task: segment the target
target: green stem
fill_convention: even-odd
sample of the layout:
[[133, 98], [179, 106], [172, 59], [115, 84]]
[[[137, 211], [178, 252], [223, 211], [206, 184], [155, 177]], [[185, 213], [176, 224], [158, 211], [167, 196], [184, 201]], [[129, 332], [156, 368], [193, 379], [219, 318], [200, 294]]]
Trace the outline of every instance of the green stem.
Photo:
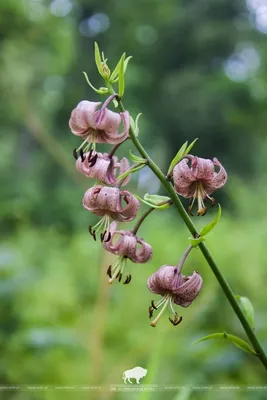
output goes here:
[[[239, 305], [236, 299], [233, 291], [224, 277], [211, 254], [206, 245], [202, 241], [199, 245], [200, 250], [205, 258], [233, 309], [240, 321], [254, 349], [266, 370], [267, 368], [267, 357], [256, 335]], [[130, 127], [130, 136], [133, 143], [143, 158], [147, 159], [147, 164], [161, 182], [168, 193], [180, 215], [193, 237], [197, 237], [199, 234], [193, 222], [187, 213], [182, 204], [171, 183], [167, 181], [163, 173], [147, 153]], [[121, 101], [119, 101], [119, 109], [123, 112], [125, 110]], [[114, 92], [112, 88], [109, 89]]]

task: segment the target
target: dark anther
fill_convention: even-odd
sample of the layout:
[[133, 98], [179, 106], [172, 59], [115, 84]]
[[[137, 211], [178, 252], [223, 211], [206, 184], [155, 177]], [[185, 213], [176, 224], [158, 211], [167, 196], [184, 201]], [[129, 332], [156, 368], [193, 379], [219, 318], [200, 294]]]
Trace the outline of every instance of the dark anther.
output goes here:
[[92, 226], [90, 225], [88, 229], [89, 231], [89, 232], [96, 242], [96, 238], [95, 231], [92, 230]]
[[152, 308], [156, 310], [157, 310], [157, 308], [154, 303], [154, 300], [152, 300], [151, 303]]
[[148, 308], [149, 314], [149, 319], [152, 318], [153, 314], [154, 311], [152, 306], [149, 306], [149, 310]]
[[106, 229], [104, 233], [101, 233], [100, 238], [102, 243], [104, 240], [104, 238], [106, 234]]
[[116, 276], [115, 279], [118, 279], [119, 278], [121, 273], [119, 272], [121, 271], [119, 271]]
[[194, 215], [191, 210], [192, 210], [192, 206], [190, 205], [189, 204], [188, 211], [189, 215], [194, 216]]
[[85, 158], [83, 150], [81, 148], [80, 153], [81, 161], [84, 162]]
[[92, 154], [93, 150], [91, 149], [89, 152], [88, 159], [88, 163], [90, 161]]
[[92, 167], [96, 164], [98, 156], [96, 153], [95, 156], [92, 157], [89, 162], [89, 166]]
[[170, 318], [169, 319], [170, 322], [175, 326], [176, 326], [181, 323], [182, 319], [183, 319], [182, 316], [178, 318], [178, 314], [176, 313], [175, 312], [175, 316], [174, 320]]
[[124, 254], [123, 258], [126, 259], [129, 257], [125, 255]]
[[111, 265], [110, 265], [107, 270], [107, 275], [112, 279], [111, 269]]
[[122, 273], [120, 271], [119, 275], [118, 282], [121, 282], [122, 277]]
[[129, 284], [131, 280], [131, 275], [129, 275], [131, 274], [127, 275], [126, 280], [122, 283], [125, 284]]
[[[106, 240], [103, 241], [105, 242], [109, 242], [111, 238], [111, 233], [109, 232]], [[105, 231], [105, 233], [106, 233], [106, 232]]]
[[76, 148], [75, 147], [73, 150], [73, 156], [77, 161], [78, 157]]

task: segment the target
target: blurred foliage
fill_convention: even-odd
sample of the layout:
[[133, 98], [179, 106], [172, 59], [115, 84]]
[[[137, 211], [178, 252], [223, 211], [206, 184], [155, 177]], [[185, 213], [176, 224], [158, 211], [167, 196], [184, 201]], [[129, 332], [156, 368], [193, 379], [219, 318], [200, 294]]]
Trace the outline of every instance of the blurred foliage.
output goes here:
[[[265, 251], [266, 236], [265, 199], [266, 160], [267, 92], [266, 78], [267, 54], [266, 34], [256, 28], [256, 18], [250, 5], [253, 1], [237, 0], [119, 0], [115, 2], [99, 0], [11, 0], [0, 2], [0, 120], [1, 126], [0, 191], [0, 223], [3, 242], [0, 248], [1, 345], [0, 384], [9, 384], [33, 382], [51, 384], [105, 384], [120, 383], [122, 371], [139, 364], [148, 368], [149, 373], [143, 383], [208, 385], [212, 384], [255, 385], [265, 382], [263, 369], [256, 359], [229, 346], [212, 343], [190, 344], [195, 340], [209, 333], [225, 330], [242, 336], [242, 330], [198, 250], [187, 263], [188, 271], [196, 268], [203, 274], [205, 284], [198, 302], [182, 312], [185, 321], [175, 330], [163, 318], [156, 330], [152, 330], [147, 320], [147, 308], [151, 298], [145, 284], [147, 276], [164, 263], [176, 263], [185, 247], [189, 236], [179, 219], [174, 223], [174, 210], [157, 212], [142, 228], [142, 235], [154, 245], [155, 255], [148, 267], [134, 266], [134, 280], [128, 287], [118, 285], [110, 287], [106, 284], [105, 268], [110, 260], [100, 252], [100, 245], [92, 242], [86, 233], [87, 225], [92, 217], [81, 208], [81, 199], [88, 182], [76, 173], [71, 151], [79, 142], [69, 131], [68, 122], [71, 111], [81, 99], [99, 100], [85, 82], [82, 71], [86, 71], [96, 87], [102, 85], [93, 63], [93, 42], [97, 40], [113, 67], [124, 50], [132, 56], [127, 73], [125, 104], [135, 117], [141, 111], [140, 139], [160, 166], [167, 172], [170, 161], [184, 142], [200, 138], [193, 151], [204, 157], [218, 157], [227, 169], [230, 177], [222, 198], [223, 218], [207, 240], [224, 272], [238, 294], [249, 297], [256, 309], [256, 329], [266, 349], [266, 292], [264, 286], [266, 258]], [[158, 186], [145, 168], [129, 187], [138, 193], [157, 190]], [[179, 400], [190, 398], [214, 398], [214, 393], [185, 391], [180, 393], [164, 392], [164, 397]], [[238, 391], [231, 395], [238, 399], [249, 398], [263, 399], [264, 394]], [[67, 398], [67, 393], [39, 392], [37, 399]], [[31, 399], [31, 393], [13, 392], [6, 398]], [[132, 395], [137, 399], [161, 398], [162, 393]], [[114, 398], [115, 392], [101, 393], [101, 398]], [[95, 393], [86, 393], [86, 398], [98, 397]], [[224, 398], [225, 393], [216, 392], [216, 398]], [[128, 398], [126, 394], [117, 394], [118, 399]]]

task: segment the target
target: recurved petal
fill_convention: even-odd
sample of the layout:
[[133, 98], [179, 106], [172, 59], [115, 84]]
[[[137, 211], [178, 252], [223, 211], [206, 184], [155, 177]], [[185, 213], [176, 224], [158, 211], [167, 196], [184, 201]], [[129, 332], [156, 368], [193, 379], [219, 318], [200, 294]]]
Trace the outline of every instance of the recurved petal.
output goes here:
[[[125, 172], [130, 168], [130, 164], [127, 158], [125, 157], [123, 157], [119, 163], [119, 175], [121, 175]], [[116, 181], [116, 185], [121, 186], [125, 186], [129, 183], [131, 179], [131, 175], [129, 175], [124, 179], [120, 179]]]
[[135, 254], [131, 257], [131, 260], [136, 263], [145, 263], [151, 259], [152, 257], [153, 250], [151, 245], [144, 241], [143, 239], [137, 238], [137, 243], [142, 246], [139, 249], [137, 245], [136, 246]]
[[97, 198], [103, 186], [99, 185], [93, 186], [95, 187], [90, 188], [85, 192], [82, 203], [83, 203], [83, 207], [88, 210], [91, 211], [96, 208], [100, 208], [97, 205]]
[[216, 166], [219, 166], [219, 171], [214, 173], [213, 176], [211, 183], [212, 186], [216, 189], [221, 188], [227, 181], [227, 173], [225, 169], [222, 165], [218, 160], [217, 158], [214, 158], [213, 161]]
[[192, 167], [191, 165], [193, 176], [198, 180], [203, 180], [208, 181], [212, 179], [213, 178], [214, 170], [214, 165], [212, 161], [211, 160], [197, 157], [194, 157], [192, 161]]
[[88, 128], [95, 128], [95, 113], [98, 107], [102, 103], [96, 102], [90, 102], [86, 100], [82, 100], [72, 112], [70, 117], [69, 124], [71, 130], [73, 134], [80, 136], [86, 136]]
[[120, 201], [120, 189], [111, 187], [102, 186], [102, 187], [98, 195], [96, 203], [99, 208], [104, 209], [111, 212], [115, 212], [117, 211], [117, 207]]
[[98, 112], [100, 113], [100, 118], [98, 118], [97, 128], [101, 130], [104, 130], [105, 132], [110, 134], [117, 133], [119, 129], [121, 122], [121, 118], [120, 114], [112, 111], [107, 108]]
[[120, 133], [118, 132], [119, 126], [116, 132], [111, 131], [113, 132], [104, 131], [104, 133], [103, 137], [105, 141], [105, 143], [114, 144], [118, 144], [122, 142], [127, 138], [129, 134], [130, 124], [130, 116], [128, 112], [129, 111], [125, 111], [121, 113], [120, 114], [121, 121], [123, 125], [123, 131]]
[[[110, 228], [111, 238], [108, 242], [103, 241], [102, 245], [104, 248], [106, 250], [116, 255], [120, 255], [120, 250], [123, 237], [126, 231], [121, 230], [117, 231], [116, 228], [117, 223], [115, 221], [111, 224]], [[115, 226], [115, 230], [114, 228]]]
[[178, 287], [177, 288], [177, 289], [173, 291], [174, 297], [174, 302], [179, 305], [183, 307], [186, 307], [191, 304], [192, 301], [196, 298], [200, 291], [202, 286], [203, 281], [200, 275], [195, 271], [194, 272], [192, 276], [184, 276], [183, 279], [184, 283]]
[[117, 204], [117, 221], [126, 222], [131, 221], [135, 218], [140, 207], [140, 203], [138, 199], [131, 193], [125, 190], [120, 192], [120, 199], [118, 203]]
[[149, 290], [153, 293], [162, 295], [163, 296], [168, 293], [172, 292], [173, 281], [174, 275], [175, 277], [175, 271], [174, 273], [175, 268], [174, 266], [164, 265], [159, 268], [159, 270], [154, 273], [148, 278], [147, 282], [147, 286]]
[[181, 161], [174, 167], [173, 172], [173, 179], [175, 188], [178, 193], [182, 192], [186, 192], [192, 183], [196, 180], [192, 173], [191, 169], [188, 165], [188, 159], [184, 159]]

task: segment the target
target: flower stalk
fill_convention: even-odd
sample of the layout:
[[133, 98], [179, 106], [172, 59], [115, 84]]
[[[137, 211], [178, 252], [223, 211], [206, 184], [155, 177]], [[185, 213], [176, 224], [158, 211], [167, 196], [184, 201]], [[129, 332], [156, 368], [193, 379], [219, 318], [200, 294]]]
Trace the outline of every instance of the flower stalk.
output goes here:
[[[198, 245], [201, 251], [208, 264], [216, 278], [229, 302], [245, 331], [258, 357], [266, 370], [267, 368], [267, 357], [253, 329], [249, 323], [244, 313], [240, 307], [236, 299], [233, 291], [226, 279], [217, 265], [213, 257], [205, 243], [202, 242]], [[194, 237], [198, 237], [199, 233], [195, 225], [183, 206], [181, 201], [172, 185], [166, 178], [161, 170], [151, 158], [135, 135], [131, 126], [129, 132], [130, 137], [134, 145], [142, 157], [147, 160], [147, 165], [157, 177], [160, 181], [170, 197], [180, 216], [183, 220], [188, 229]], [[124, 107], [121, 101], [121, 99], [117, 98], [118, 103], [118, 107], [121, 112], [125, 111]], [[107, 81], [107, 86], [111, 94], [115, 93], [111, 85]]]

